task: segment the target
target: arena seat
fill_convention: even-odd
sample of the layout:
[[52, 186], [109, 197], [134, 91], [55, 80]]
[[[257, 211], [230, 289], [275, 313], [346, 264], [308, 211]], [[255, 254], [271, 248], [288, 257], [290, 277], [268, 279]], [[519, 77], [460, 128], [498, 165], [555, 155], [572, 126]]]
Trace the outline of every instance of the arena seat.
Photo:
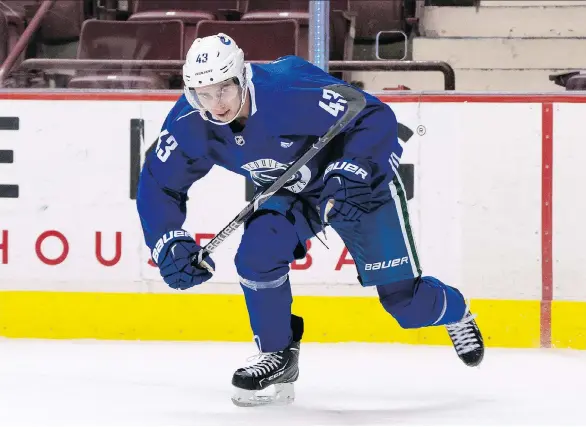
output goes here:
[[207, 19], [230, 20], [238, 19], [240, 15], [240, 2], [237, 0], [133, 0], [130, 11], [132, 15], [138, 15], [150, 12], [168, 12], [172, 11], [179, 12], [190, 12], [194, 13], [207, 14]]
[[48, 44], [57, 44], [75, 41], [79, 39], [82, 25], [86, 17], [83, 0], [58, 0], [48, 12], [42, 22], [40, 30], [40, 42]]
[[[79, 59], [109, 59], [178, 60], [183, 58], [184, 25], [182, 21], [114, 21], [88, 20], [83, 23], [77, 57]], [[125, 87], [136, 85], [146, 88], [149, 77], [152, 88], [157, 88], [161, 86], [160, 77], [155, 73], [138, 68], [112, 71], [81, 72], [69, 82], [69, 87], [80, 87], [80, 85], [90, 85], [110, 88], [117, 84], [121, 84]], [[132, 77], [137, 77], [136, 82], [132, 84]], [[127, 76], [117, 78], [108, 76]], [[93, 77], [95, 82], [89, 83]]]
[[196, 26], [200, 21], [215, 20], [214, 14], [206, 12], [182, 11], [148, 11], [135, 14], [130, 16], [128, 21], [136, 22], [171, 20], [181, 20], [184, 24], [184, 46], [189, 47], [190, 41], [193, 41], [196, 37]]
[[184, 27], [182, 21], [115, 21], [87, 20], [83, 23], [77, 57], [79, 59], [181, 59], [183, 52], [183, 37]]
[[[249, 0], [246, 10], [241, 19], [245, 21], [262, 21], [288, 19], [295, 19], [299, 25], [299, 56], [308, 59], [309, 55], [308, 49], [309, 29], [309, 0]], [[332, 0], [330, 7], [330, 60], [350, 60], [353, 43], [354, 21], [351, 15], [347, 13], [347, 0]]]
[[134, 21], [167, 20], [181, 20], [185, 26], [185, 37], [184, 44], [187, 49], [191, 43], [195, 38], [196, 26], [198, 22], [205, 20], [229, 20], [238, 19], [241, 15], [238, 9], [239, 2], [235, 0], [134, 0], [129, 20]]
[[201, 21], [197, 26], [196, 37], [203, 37], [216, 34], [221, 32], [226, 34], [233, 38], [244, 52], [246, 60], [274, 60], [281, 56], [292, 55], [298, 55], [299, 51], [298, 38], [299, 26], [296, 20], [272, 20], [270, 21]]

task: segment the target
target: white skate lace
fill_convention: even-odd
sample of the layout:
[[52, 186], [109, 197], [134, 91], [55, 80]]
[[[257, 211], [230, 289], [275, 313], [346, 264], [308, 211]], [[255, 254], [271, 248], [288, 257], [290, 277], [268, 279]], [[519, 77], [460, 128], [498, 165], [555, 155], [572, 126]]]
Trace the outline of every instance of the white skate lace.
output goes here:
[[259, 361], [247, 367], [244, 367], [245, 372], [252, 376], [257, 377], [262, 375], [267, 374], [272, 370], [278, 368], [283, 358], [283, 356], [277, 353], [260, 353], [256, 355], [251, 357], [246, 360], [252, 360], [257, 359]]
[[480, 348], [480, 344], [477, 339], [474, 330], [474, 325], [471, 323], [477, 315], [470, 314], [457, 323], [446, 325], [449, 334], [453, 341], [456, 351], [459, 355], [468, 353]]

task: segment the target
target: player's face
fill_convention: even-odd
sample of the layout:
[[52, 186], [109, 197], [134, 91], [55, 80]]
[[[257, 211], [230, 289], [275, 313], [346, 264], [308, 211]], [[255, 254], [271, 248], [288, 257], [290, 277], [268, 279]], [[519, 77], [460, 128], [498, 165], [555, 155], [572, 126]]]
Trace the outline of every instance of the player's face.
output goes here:
[[215, 119], [225, 122], [229, 122], [233, 120], [239, 112], [241, 104], [241, 87], [232, 80], [230, 80], [199, 88], [195, 88], [195, 93], [200, 104], [213, 115]]

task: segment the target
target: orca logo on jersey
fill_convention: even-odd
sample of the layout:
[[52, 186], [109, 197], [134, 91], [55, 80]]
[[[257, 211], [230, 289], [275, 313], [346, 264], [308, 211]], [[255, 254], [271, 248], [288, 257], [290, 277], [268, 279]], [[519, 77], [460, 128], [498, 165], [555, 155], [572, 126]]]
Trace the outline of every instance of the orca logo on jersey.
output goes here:
[[[284, 171], [288, 166], [273, 159], [260, 159], [241, 166], [241, 168], [249, 172], [252, 180], [259, 187], [268, 187], [281, 176]], [[289, 178], [284, 188], [294, 193], [299, 193], [306, 187], [310, 180], [312, 175], [311, 171], [305, 164], [299, 171]]]

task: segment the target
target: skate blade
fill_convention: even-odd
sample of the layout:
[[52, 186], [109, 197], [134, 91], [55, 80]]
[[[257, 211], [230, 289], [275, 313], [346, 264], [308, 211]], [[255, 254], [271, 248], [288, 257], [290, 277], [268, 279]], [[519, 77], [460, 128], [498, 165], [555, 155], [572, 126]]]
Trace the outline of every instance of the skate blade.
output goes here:
[[295, 398], [294, 385], [293, 383], [284, 383], [270, 386], [262, 390], [247, 390], [236, 388], [232, 399], [233, 404], [240, 407], [252, 407], [272, 405], [287, 405], [293, 403]]

